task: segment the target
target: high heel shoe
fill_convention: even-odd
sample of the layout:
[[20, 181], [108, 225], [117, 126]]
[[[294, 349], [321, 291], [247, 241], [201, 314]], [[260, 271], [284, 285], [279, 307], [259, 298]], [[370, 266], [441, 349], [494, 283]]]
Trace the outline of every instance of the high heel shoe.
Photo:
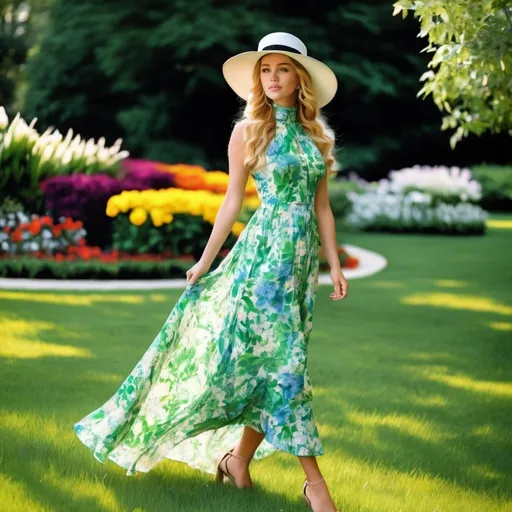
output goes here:
[[[324, 478], [321, 478], [321, 479], [315, 482], [308, 482], [306, 478], [303, 488], [303, 497], [304, 495], [305, 508], [311, 508], [312, 511], [314, 509], [313, 508], [310, 500], [306, 492], [308, 486], [319, 484], [319, 483], [324, 482]], [[339, 512], [337, 508], [335, 512]]]
[[[217, 467], [216, 482], [220, 483], [224, 483], [224, 477], [228, 477], [231, 482], [236, 486], [236, 481], [233, 475], [229, 471], [227, 464], [228, 460], [232, 457], [241, 460], [250, 461], [251, 459], [250, 457], [238, 456], [233, 453], [234, 448], [230, 449], [222, 458], [219, 463]], [[225, 459], [225, 471], [221, 468], [221, 464]], [[243, 486], [242, 488], [249, 488], [253, 486]]]

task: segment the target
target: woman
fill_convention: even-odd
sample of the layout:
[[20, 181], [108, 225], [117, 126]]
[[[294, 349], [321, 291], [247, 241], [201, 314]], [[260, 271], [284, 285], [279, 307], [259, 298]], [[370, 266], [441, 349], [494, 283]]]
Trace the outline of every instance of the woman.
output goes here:
[[[307, 366], [307, 352], [318, 280], [318, 252], [320, 238], [331, 268], [330, 275], [334, 286], [333, 301], [347, 297], [348, 284], [341, 270], [336, 247], [334, 221], [327, 194], [327, 176], [334, 161], [332, 156], [333, 136], [317, 113], [319, 108], [331, 101], [338, 86], [333, 72], [324, 64], [307, 56], [306, 46], [296, 37], [286, 33], [273, 33], [262, 38], [256, 52], [246, 52], [230, 58], [223, 66], [224, 77], [236, 93], [247, 101], [243, 119], [234, 126], [228, 148], [230, 178], [227, 191], [201, 259], [186, 272], [188, 284], [156, 338], [126, 380], [110, 400], [74, 425], [75, 433], [101, 463], [109, 458], [127, 470], [127, 475], [149, 470], [163, 458], [183, 461], [196, 468], [216, 474], [221, 483], [226, 475], [238, 488], [253, 487], [248, 464], [279, 449], [298, 456], [306, 475], [303, 491], [305, 501], [317, 512], [336, 511], [315, 457], [324, 453], [312, 409], [312, 391]], [[209, 269], [239, 214], [249, 173], [254, 177], [261, 203], [230, 251], [215, 270]]]

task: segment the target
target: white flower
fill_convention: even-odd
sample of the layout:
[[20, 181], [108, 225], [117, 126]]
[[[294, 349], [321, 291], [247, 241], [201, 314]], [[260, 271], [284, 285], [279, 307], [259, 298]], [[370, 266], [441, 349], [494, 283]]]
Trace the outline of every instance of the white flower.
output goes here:
[[302, 257], [306, 255], [307, 252], [306, 247], [304, 240], [300, 240], [297, 242], [296, 251], [297, 249], [297, 254]]
[[237, 319], [243, 321], [245, 321], [247, 317], [247, 313], [245, 311], [241, 310], [237, 312]]
[[391, 171], [389, 175], [389, 179], [383, 179], [378, 182], [378, 188], [381, 193], [386, 193], [391, 192], [397, 194], [404, 193], [410, 190], [417, 190], [431, 193], [442, 196], [459, 196], [465, 192], [469, 198], [476, 200], [480, 199], [481, 195], [481, 187], [479, 183], [472, 179], [469, 169], [461, 169], [457, 167], [448, 168], [444, 166], [432, 167], [415, 165], [411, 168], [407, 168], [397, 171]]
[[[437, 226], [441, 223], [455, 230], [460, 230], [466, 226], [472, 226], [477, 227], [483, 223], [487, 217], [487, 213], [478, 206], [465, 202], [461, 202], [456, 205], [440, 202], [433, 208], [432, 203], [432, 197], [430, 193], [420, 192], [416, 190], [410, 190], [403, 193], [376, 191], [369, 188], [362, 194], [352, 194], [350, 198], [352, 205], [351, 211], [347, 217], [347, 222], [357, 227], [364, 228], [372, 227], [377, 223], [382, 227], [387, 227], [391, 228], [398, 223], [408, 227], [426, 227]], [[466, 174], [464, 170], [460, 171], [456, 168], [451, 170], [454, 176], [462, 176]]]
[[266, 349], [264, 345], [262, 344], [257, 344], [257, 345], [253, 347], [253, 354], [257, 357], [265, 353], [266, 353]]
[[5, 110], [3, 106], [0, 106], [0, 130], [5, 130], [8, 124], [8, 117]]

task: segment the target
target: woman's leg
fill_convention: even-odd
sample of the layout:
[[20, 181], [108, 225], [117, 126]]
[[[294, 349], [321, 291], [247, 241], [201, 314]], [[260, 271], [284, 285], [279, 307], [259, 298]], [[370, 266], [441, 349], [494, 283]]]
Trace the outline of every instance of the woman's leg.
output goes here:
[[336, 507], [330, 495], [329, 490], [325, 481], [321, 481], [323, 476], [318, 465], [316, 457], [309, 457], [299, 456], [298, 458], [306, 475], [307, 482], [314, 484], [307, 487], [306, 492], [307, 496], [310, 500], [313, 508], [315, 512], [336, 512]]
[[233, 454], [245, 458], [241, 460], [234, 457], [230, 457], [224, 460], [221, 467], [226, 471], [226, 464], [228, 467], [229, 471], [235, 479], [238, 487], [253, 485], [249, 472], [249, 464], [256, 450], [261, 443], [264, 437], [264, 434], [260, 433], [249, 427], [245, 426], [240, 440], [233, 450]]
[[248, 426], [245, 426], [240, 440], [236, 447], [235, 446], [234, 454], [244, 457], [252, 458], [255, 452], [261, 443], [264, 438], [264, 434], [257, 431]]

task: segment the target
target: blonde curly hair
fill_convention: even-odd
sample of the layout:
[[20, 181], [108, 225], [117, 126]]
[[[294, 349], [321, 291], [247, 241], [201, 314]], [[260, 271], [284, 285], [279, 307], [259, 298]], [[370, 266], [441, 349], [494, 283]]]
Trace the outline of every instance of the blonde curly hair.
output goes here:
[[[246, 153], [244, 164], [250, 173], [266, 165], [266, 150], [275, 133], [276, 127], [272, 104], [267, 98], [260, 80], [260, 73], [262, 56], [256, 63], [253, 73], [253, 86], [250, 91], [247, 102], [240, 117], [237, 122], [244, 122], [243, 130]], [[334, 131], [329, 127], [325, 119], [319, 110], [316, 98], [313, 91], [311, 79], [307, 71], [301, 64], [290, 57], [292, 64], [295, 68], [299, 79], [299, 92], [297, 96], [297, 120], [309, 134], [322, 154], [325, 162], [328, 176], [334, 173], [332, 169], [335, 160], [333, 154], [335, 139]]]

